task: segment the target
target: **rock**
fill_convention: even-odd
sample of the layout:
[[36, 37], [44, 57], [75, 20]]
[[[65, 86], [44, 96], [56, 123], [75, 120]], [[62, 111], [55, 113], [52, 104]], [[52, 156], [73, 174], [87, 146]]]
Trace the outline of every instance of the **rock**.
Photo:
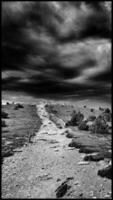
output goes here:
[[79, 165], [88, 165], [90, 163], [88, 162], [84, 161], [86, 162], [82, 161], [77, 164]]
[[98, 175], [100, 175], [102, 177], [106, 177], [110, 179], [112, 179], [112, 165], [107, 166], [106, 168], [99, 170], [98, 171]]
[[64, 183], [63, 183], [59, 186], [55, 192], [56, 192], [56, 197], [59, 198], [64, 196], [69, 188], [70, 188], [65, 181]]

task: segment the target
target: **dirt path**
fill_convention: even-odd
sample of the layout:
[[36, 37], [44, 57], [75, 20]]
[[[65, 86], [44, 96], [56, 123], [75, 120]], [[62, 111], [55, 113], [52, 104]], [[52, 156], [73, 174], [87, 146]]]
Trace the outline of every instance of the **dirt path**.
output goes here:
[[97, 171], [105, 165], [104, 161], [96, 162], [82, 163], [84, 154], [80, 154], [78, 150], [67, 146], [71, 140], [71, 139], [65, 137], [64, 131], [68, 130], [64, 128], [58, 129], [54, 123], [48, 119], [48, 115], [45, 110], [44, 103], [41, 104], [37, 105], [37, 110], [38, 114], [42, 120], [42, 125], [39, 131], [34, 139], [34, 143], [20, 149], [18, 150], [21, 151], [16, 153], [11, 157], [5, 158], [2, 170], [2, 198], [56, 198], [56, 190], [64, 181], [68, 180], [67, 182], [69, 186], [66, 192], [63, 197], [66, 198], [105, 198], [110, 197], [111, 191], [111, 180], [97, 176]]

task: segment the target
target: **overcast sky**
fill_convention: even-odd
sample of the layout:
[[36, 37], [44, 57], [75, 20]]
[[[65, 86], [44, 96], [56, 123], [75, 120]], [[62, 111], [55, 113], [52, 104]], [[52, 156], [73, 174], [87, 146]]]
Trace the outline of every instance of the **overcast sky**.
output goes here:
[[46, 2], [24, 1], [21, 2], [17, 1], [2, 2], [2, 82], [2, 87], [3, 91], [17, 91], [28, 94], [35, 97], [39, 97], [43, 96], [60, 98], [72, 96], [83, 97], [92, 97], [110, 95], [111, 91], [111, 15], [111, 2], [104, 2], [66, 1], [57, 2], [55, 1]]

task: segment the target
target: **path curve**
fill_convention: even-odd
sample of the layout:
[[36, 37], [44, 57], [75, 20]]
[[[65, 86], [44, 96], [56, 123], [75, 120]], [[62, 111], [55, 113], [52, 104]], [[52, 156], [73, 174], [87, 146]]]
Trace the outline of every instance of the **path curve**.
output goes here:
[[66, 198], [81, 198], [81, 196], [85, 198], [91, 198], [92, 192], [93, 190], [93, 196], [96, 196], [98, 198], [103, 198], [104, 194], [102, 188], [103, 184], [107, 191], [111, 191], [111, 181], [106, 179], [103, 183], [103, 179], [97, 175], [98, 169], [102, 167], [102, 161], [100, 166], [95, 163], [90, 163], [86, 165], [78, 165], [83, 159], [84, 154], [80, 154], [77, 149], [74, 149], [68, 146], [71, 140], [71, 139], [65, 137], [65, 132], [67, 128], [58, 129], [55, 124], [51, 121], [49, 119], [48, 113], [46, 112], [44, 103], [37, 104], [37, 112], [42, 121], [42, 124], [34, 139], [34, 143], [30, 144], [26, 147], [21, 148], [21, 152], [14, 153], [14, 156], [6, 158], [4, 161], [2, 172], [2, 198], [56, 198], [56, 190], [65, 180], [69, 179], [70, 188], [65, 195]]

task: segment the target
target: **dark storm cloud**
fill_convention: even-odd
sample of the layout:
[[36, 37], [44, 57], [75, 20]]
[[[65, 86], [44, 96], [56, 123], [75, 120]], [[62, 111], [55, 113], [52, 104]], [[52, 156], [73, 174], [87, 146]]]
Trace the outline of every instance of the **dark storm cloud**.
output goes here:
[[111, 77], [110, 75], [111, 69], [111, 2], [88, 2], [82, 1], [78, 2], [74, 1], [59, 2], [55, 1], [51, 2], [22, 2], [16, 1], [18, 2], [2, 2], [2, 76], [3, 80], [2, 84], [3, 90], [13, 90], [24, 91], [36, 96], [45, 95], [61, 95], [59, 96], [75, 94], [86, 96], [100, 95], [109, 93], [111, 87], [110, 83]]

